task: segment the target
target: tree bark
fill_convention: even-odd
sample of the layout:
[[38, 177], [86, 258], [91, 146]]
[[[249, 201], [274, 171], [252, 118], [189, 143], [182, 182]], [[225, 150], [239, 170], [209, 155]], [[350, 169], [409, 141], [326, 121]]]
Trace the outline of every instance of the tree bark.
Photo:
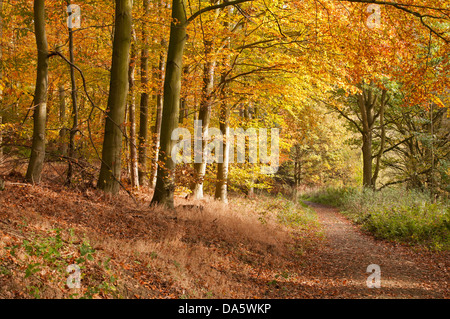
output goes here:
[[45, 0], [34, 0], [34, 22], [35, 34], [38, 56], [36, 82], [34, 98], [33, 129], [33, 138], [30, 159], [26, 174], [26, 180], [33, 183], [39, 183], [41, 180], [41, 175], [44, 163], [45, 155], [45, 134], [47, 111], [47, 99], [48, 77], [48, 46], [45, 28]]
[[375, 167], [371, 183], [374, 187], [376, 186], [376, 182], [378, 178], [379, 172], [380, 171], [381, 159], [385, 149], [386, 134], [385, 119], [385, 115], [386, 105], [388, 101], [387, 94], [386, 90], [383, 90], [380, 100], [379, 108], [380, 128], [380, 145], [378, 153], [376, 157]]
[[[2, 50], [3, 30], [3, 0], [0, 0], [0, 61], [2, 61]], [[0, 109], [2, 109], [3, 99], [3, 72], [2, 65], [0, 62]], [[2, 116], [0, 113], [0, 163], [2, 162], [3, 154], [3, 145], [2, 147], [3, 139], [3, 135], [1, 127], [2, 123], [3, 124], [2, 120]]]
[[62, 126], [63, 126], [60, 131], [60, 143], [59, 148], [60, 152], [63, 156], [67, 155], [68, 145], [66, 140], [67, 136], [67, 131], [69, 130], [65, 127], [66, 123], [66, 104], [65, 97], [66, 97], [64, 85], [60, 83], [59, 90], [59, 120]]
[[373, 165], [372, 156], [372, 146], [373, 138], [371, 124], [372, 114], [371, 101], [372, 93], [370, 89], [368, 90], [362, 87], [362, 93], [358, 95], [358, 105], [360, 112], [361, 116], [362, 128], [362, 145], [363, 167], [363, 186], [365, 187], [372, 188], [372, 163]]
[[129, 68], [129, 134], [130, 160], [130, 174], [131, 184], [133, 188], [139, 188], [138, 158], [137, 148], [136, 131], [136, 106], [135, 89], [134, 91], [135, 83], [136, 55], [135, 46], [134, 44], [136, 39], [134, 30], [133, 29], [132, 34], [134, 41], [131, 47], [131, 52]]
[[159, 152], [160, 146], [160, 141], [162, 120], [163, 112], [163, 86], [165, 67], [165, 58], [164, 54], [165, 50], [165, 41], [163, 38], [161, 41], [161, 50], [159, 60], [159, 64], [155, 73], [155, 78], [159, 79], [158, 80], [158, 88], [155, 96], [156, 98], [156, 103], [155, 124], [153, 132], [153, 145], [154, 149], [153, 154], [151, 174], [150, 183], [150, 188], [154, 189], [156, 186], [158, 163]]
[[[223, 84], [221, 91], [221, 97], [220, 122], [220, 129], [224, 139], [223, 150], [223, 161], [218, 163], [217, 170], [217, 178], [215, 194], [215, 199], [223, 202], [224, 203], [228, 203], [228, 198], [227, 193], [229, 164], [230, 158], [230, 136], [229, 121], [230, 109], [227, 102], [225, 98], [225, 88], [226, 84]], [[221, 79], [224, 80], [224, 74]]]
[[[231, 143], [230, 139], [235, 137], [230, 137], [229, 119], [230, 115], [230, 108], [226, 99], [227, 80], [227, 74], [230, 67], [230, 61], [228, 56], [222, 58], [221, 65], [223, 67], [220, 79], [220, 85], [222, 85], [220, 89], [220, 97], [221, 103], [219, 119], [220, 124], [219, 124], [221, 133], [223, 137], [223, 158], [222, 162], [219, 162], [217, 166], [217, 177], [215, 193], [215, 199], [228, 204], [228, 177], [230, 157], [230, 149]], [[231, 38], [226, 39], [228, 48], [231, 48]], [[225, 20], [224, 25], [225, 28], [229, 28], [229, 22]]]
[[2, 116], [0, 114], [0, 165], [3, 161], [3, 145], [2, 147], [3, 141], [2, 125], [3, 123]]
[[212, 41], [205, 41], [205, 49], [206, 61], [204, 66], [203, 81], [203, 86], [198, 120], [201, 121], [202, 125], [201, 157], [201, 163], [194, 163], [195, 181], [192, 191], [192, 197], [195, 199], [203, 199], [203, 186], [207, 163], [206, 154], [206, 148], [207, 142], [205, 138], [207, 136], [210, 123], [212, 101], [213, 99], [212, 94], [214, 83], [215, 68], [216, 64], [213, 57], [211, 55], [213, 48]]
[[[369, 188], [375, 189], [380, 167], [381, 157], [384, 152], [385, 142], [385, 126], [384, 119], [385, 107], [388, 100], [387, 93], [384, 89], [380, 95], [373, 92], [372, 83], [371, 83], [369, 88], [362, 88], [362, 93], [358, 95], [358, 106], [360, 111], [362, 128], [361, 129], [362, 138], [363, 172], [363, 186]], [[374, 157], [372, 148], [373, 144], [374, 125], [378, 116], [380, 119], [380, 128], [381, 134], [380, 148], [378, 154]], [[376, 158], [375, 170], [373, 166], [373, 159]], [[375, 113], [375, 109], [378, 104], [378, 112]]]
[[[2, 57], [3, 47], [2, 43], [3, 39], [3, 0], [0, 0], [0, 61], [2, 61]], [[1, 62], [0, 64], [0, 102], [2, 102], [3, 96], [3, 70]]]
[[[70, 130], [69, 141], [68, 152], [70, 159], [68, 163], [67, 184], [71, 183], [73, 172], [73, 165], [72, 160], [75, 156], [75, 137], [78, 131], [78, 113], [77, 90], [75, 74], [75, 69], [73, 66], [75, 62], [74, 59], [74, 50], [73, 33], [73, 29], [69, 27], [69, 47], [70, 61], [71, 63], [70, 68], [71, 88], [72, 110], [73, 122], [72, 126]], [[70, 1], [67, 1], [67, 5], [70, 5]]]
[[182, 61], [185, 44], [187, 39], [186, 34], [187, 20], [184, 0], [173, 0], [172, 5], [172, 15], [173, 21], [171, 25], [166, 67], [166, 73], [164, 83], [164, 93], [162, 123], [162, 127], [160, 141], [160, 150], [158, 158], [157, 180], [153, 198], [151, 204], [157, 204], [172, 208], [174, 204], [175, 178], [174, 174], [175, 164], [171, 157], [171, 153], [174, 143], [171, 138], [172, 132], [178, 125], [181, 83]]
[[[149, 117], [148, 112], [149, 98], [148, 87], [149, 81], [148, 77], [149, 71], [148, 63], [149, 63], [148, 35], [147, 30], [148, 25], [143, 22], [142, 25], [142, 36], [141, 65], [141, 74], [140, 72], [142, 90], [140, 102], [139, 134], [138, 139], [139, 143], [138, 150], [138, 168], [139, 182], [140, 186], [147, 186], [148, 184], [147, 159], [148, 131], [148, 121]], [[146, 18], [150, 12], [150, 0], [143, 0], [143, 12]]]
[[115, 17], [115, 25], [112, 60], [110, 87], [107, 109], [107, 117], [105, 123], [105, 130], [102, 154], [102, 162], [99, 176], [97, 186], [105, 192], [115, 194], [119, 191], [121, 167], [121, 156], [123, 135], [122, 131], [123, 127], [128, 89], [128, 75], [132, 22], [132, 0], [116, 0]]

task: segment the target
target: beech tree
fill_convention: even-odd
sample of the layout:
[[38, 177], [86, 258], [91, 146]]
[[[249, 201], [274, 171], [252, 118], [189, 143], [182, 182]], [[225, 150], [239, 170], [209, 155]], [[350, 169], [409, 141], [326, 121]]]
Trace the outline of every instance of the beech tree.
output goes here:
[[[0, 64], [0, 106], [2, 105], [3, 99], [3, 68], [1, 62]], [[0, 39], [3, 39], [3, 0], [0, 0]], [[3, 137], [2, 130], [0, 127], [0, 162], [2, 161], [3, 155], [3, 147], [2, 145], [3, 141]], [[0, 43], [0, 61], [2, 61], [2, 57], [3, 45], [4, 44]], [[2, 115], [0, 112], [0, 125], [2, 125]]]
[[[149, 24], [145, 22], [142, 22], [141, 38], [142, 46], [141, 52], [140, 71], [141, 85], [143, 89], [141, 94], [140, 101], [138, 143], [138, 166], [139, 184], [142, 186], [147, 186], [148, 182], [147, 161], [147, 153], [149, 112], [149, 95], [148, 91], [149, 77], [149, 51], [148, 34], [147, 29]], [[142, 10], [145, 17], [149, 16], [150, 10], [150, 0], [142, 0], [143, 5]]]
[[206, 12], [250, 1], [244, 0], [226, 1], [222, 3], [202, 8], [193, 14], [188, 19], [186, 9], [186, 4], [184, 0], [173, 0], [172, 5], [172, 18], [168, 48], [164, 85], [162, 121], [160, 143], [161, 143], [158, 164], [157, 178], [154, 195], [151, 202], [153, 204], [160, 204], [169, 207], [174, 207], [173, 199], [175, 188], [174, 171], [175, 165], [171, 157], [171, 153], [172, 149], [175, 144], [171, 137], [173, 130], [177, 128], [179, 119], [180, 102], [181, 80], [183, 65], [183, 57], [184, 49], [187, 39], [187, 25], [197, 17]]
[[34, 3], [34, 25], [37, 50], [37, 71], [33, 106], [34, 110], [33, 115], [33, 137], [31, 149], [31, 155], [26, 175], [26, 179], [30, 182], [35, 183], [39, 183], [41, 179], [41, 175], [44, 163], [46, 143], [45, 139], [46, 133], [47, 107], [48, 70], [48, 62], [49, 56], [47, 39], [45, 27], [45, 0], [36, 0]]
[[[73, 173], [73, 165], [72, 161], [74, 157], [75, 153], [75, 137], [78, 131], [78, 123], [79, 119], [78, 110], [78, 104], [77, 89], [74, 64], [75, 63], [74, 52], [74, 31], [70, 23], [68, 27], [69, 43], [69, 57], [71, 65], [70, 66], [71, 91], [73, 123], [70, 131], [69, 136], [69, 140], [68, 151], [69, 161], [67, 177], [67, 183], [70, 184]], [[65, 1], [68, 7], [71, 3], [70, 0]], [[68, 12], [69, 16], [73, 13], [72, 12]]]
[[115, 17], [115, 23], [110, 84], [107, 108], [104, 139], [102, 153], [102, 162], [97, 187], [109, 193], [115, 194], [119, 191], [121, 168], [122, 143], [123, 139], [123, 126], [129, 85], [128, 76], [132, 30], [132, 0], [116, 0]]
[[[386, 78], [399, 84], [405, 97], [401, 107], [414, 106], [424, 110], [430, 101], [435, 102], [435, 110], [446, 105], [444, 89], [448, 87], [448, 6], [446, 0], [437, 0], [430, 6], [420, 1], [404, 3], [373, 0], [292, 1], [288, 2], [251, 0], [213, 0], [194, 2], [175, 0], [172, 5], [160, 0], [140, 0], [131, 12], [131, 1], [117, 1], [115, 6], [106, 1], [81, 3], [83, 27], [78, 30], [68, 30], [64, 22], [67, 18], [66, 6], [74, 1], [45, 2], [45, 18], [31, 16], [31, 0], [17, 2], [1, 1], [3, 12], [0, 82], [3, 150], [20, 149], [20, 157], [32, 146], [27, 180], [38, 183], [45, 153], [50, 161], [68, 161], [67, 179], [76, 188], [80, 181], [94, 185], [108, 192], [116, 193], [121, 185], [121, 167], [132, 167], [132, 184], [137, 186], [136, 161], [137, 154], [139, 186], [156, 187], [151, 203], [173, 206], [173, 191], [193, 186], [191, 172], [195, 171], [194, 198], [201, 198], [204, 191], [226, 202], [227, 190], [246, 190], [271, 187], [264, 178], [256, 166], [227, 160], [228, 134], [230, 127], [283, 128], [281, 162], [288, 157], [288, 150], [295, 147], [293, 167], [299, 188], [304, 183], [314, 183], [320, 178], [317, 153], [326, 162], [331, 149], [306, 145], [293, 137], [296, 130], [312, 131], [315, 120], [301, 121], [302, 111], [315, 98], [332, 104], [334, 96], [328, 95], [329, 89], [343, 88], [341, 111], [355, 122], [364, 159], [364, 186], [371, 187], [387, 181], [383, 170], [390, 164], [386, 151], [399, 154], [412, 139], [393, 148], [398, 142], [392, 135], [393, 130], [382, 123], [392, 119], [388, 98], [392, 96], [389, 88], [384, 92], [378, 80]], [[219, 126], [224, 139], [223, 163], [207, 166], [205, 152], [207, 144], [202, 140], [202, 163], [175, 167], [172, 158], [172, 133], [179, 125], [190, 130], [193, 119], [202, 120], [204, 135], [211, 127]], [[424, 153], [422, 158], [434, 162], [423, 169], [407, 156], [412, 165], [407, 174], [398, 174], [393, 182], [416, 176], [416, 166], [420, 173], [420, 182], [410, 181], [415, 185], [436, 184], [445, 170], [446, 151], [434, 137], [431, 150], [417, 137], [413, 154]], [[381, 26], [372, 29], [366, 25], [370, 3], [381, 6]], [[34, 40], [39, 47], [38, 66], [28, 63], [34, 54]], [[135, 50], [131, 52], [131, 16], [136, 30]], [[53, 72], [48, 73], [48, 58], [59, 54], [66, 62], [56, 59], [50, 65]], [[309, 144], [325, 140], [311, 137]], [[34, 98], [33, 105], [25, 101], [30, 95]], [[432, 127], [438, 128], [439, 116]], [[424, 135], [427, 127], [418, 127]], [[125, 137], [128, 149], [121, 145]], [[184, 169], [186, 178], [178, 178]], [[36, 9], [44, 2], [35, 1]], [[35, 85], [34, 70], [38, 71]], [[30, 120], [33, 113], [33, 128]]]
[[[367, 84], [363, 83], [360, 87], [362, 92], [346, 99], [345, 107], [337, 107], [336, 109], [339, 114], [349, 122], [349, 124], [361, 134], [363, 166], [363, 187], [374, 188], [380, 171], [381, 158], [385, 150], [386, 131], [385, 120], [385, 115], [387, 104], [389, 100], [389, 96], [386, 89], [381, 90], [374, 87], [373, 83]], [[375, 150], [374, 143], [374, 139], [376, 135], [378, 138], [378, 146]]]

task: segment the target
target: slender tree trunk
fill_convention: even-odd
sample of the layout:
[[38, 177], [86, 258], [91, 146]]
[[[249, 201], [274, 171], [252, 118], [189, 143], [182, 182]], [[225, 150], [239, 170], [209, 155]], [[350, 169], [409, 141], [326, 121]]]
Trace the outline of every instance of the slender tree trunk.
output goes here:
[[229, 107], [225, 98], [225, 83], [221, 90], [221, 97], [222, 99], [220, 113], [220, 129], [224, 139], [223, 152], [223, 161], [218, 163], [217, 170], [217, 178], [215, 194], [215, 199], [222, 201], [224, 203], [228, 203], [227, 189], [228, 181], [228, 175], [230, 156], [230, 138], [229, 119], [230, 111]]
[[66, 140], [67, 136], [68, 129], [65, 127], [66, 123], [66, 104], [65, 97], [66, 97], [64, 85], [60, 83], [59, 90], [59, 120], [62, 126], [63, 126], [60, 131], [60, 144], [59, 148], [60, 152], [63, 156], [67, 155], [68, 145]]
[[[142, 186], [148, 186], [148, 181], [147, 160], [148, 130], [149, 112], [148, 114], [149, 100], [149, 96], [148, 89], [149, 81], [148, 77], [149, 71], [149, 57], [147, 23], [142, 23], [142, 37], [141, 41], [143, 46], [141, 52], [141, 82], [142, 90], [140, 102], [139, 134], [138, 141], [139, 139], [138, 159], [139, 163], [138, 166], [139, 184]], [[143, 13], [146, 18], [150, 13], [150, 0], [143, 0]]]
[[[3, 31], [3, 0], [0, 0], [0, 61], [2, 61], [2, 51]], [[0, 109], [2, 109], [3, 99], [3, 88], [2, 90], [3, 84], [3, 72], [2, 65], [0, 62]], [[0, 115], [0, 163], [2, 162], [3, 154], [3, 145], [2, 147], [3, 139], [3, 135], [2, 131], [1, 126], [3, 123], [1, 113]]]
[[136, 54], [134, 43], [136, 39], [135, 34], [133, 29], [132, 36], [134, 40], [131, 48], [131, 52], [129, 70], [129, 117], [130, 131], [129, 136], [130, 158], [130, 172], [131, 184], [133, 188], [139, 188], [138, 160], [137, 148], [136, 133], [136, 112], [135, 89], [134, 91], [135, 83]]
[[[247, 191], [247, 195], [249, 198], [253, 198], [255, 194], [254, 192], [255, 176], [254, 168], [252, 166], [251, 171], [250, 180], [250, 184]], [[250, 109], [250, 105], [248, 105], [244, 107], [244, 111], [243, 113], [244, 117], [246, 120], [246, 125], [247, 127], [249, 123], [252, 118], [251, 110]]]
[[184, 119], [186, 116], [186, 112], [187, 108], [186, 104], [186, 100], [185, 98], [181, 98], [180, 101], [180, 109], [179, 120], [179, 124], [183, 124], [184, 123]]
[[3, 141], [2, 125], [3, 123], [2, 116], [0, 114], [0, 165], [3, 161], [3, 145], [2, 147]]
[[[381, 96], [373, 93], [372, 82], [369, 88], [363, 88], [362, 93], [358, 95], [358, 105], [360, 110], [362, 127], [361, 131], [363, 144], [362, 143], [363, 166], [363, 186], [369, 188], [375, 189], [377, 179], [379, 174], [381, 158], [384, 151], [385, 143], [385, 127], [384, 118], [385, 108], [388, 101], [387, 93], [384, 89], [381, 94]], [[380, 146], [378, 154], [374, 157], [372, 148], [373, 142], [374, 126], [375, 122], [378, 117], [379, 117], [381, 136]], [[373, 166], [373, 159], [376, 158], [375, 170]], [[378, 112], [375, 111], [378, 104]]]
[[372, 186], [372, 163], [373, 165], [372, 156], [372, 136], [371, 132], [367, 132], [363, 137], [362, 153], [363, 157], [363, 186], [371, 188]]
[[213, 49], [211, 41], [205, 41], [206, 62], [204, 67], [202, 95], [200, 105], [199, 115], [198, 119], [202, 124], [202, 147], [201, 152], [202, 159], [201, 163], [194, 163], [195, 179], [195, 183], [192, 190], [193, 191], [192, 196], [195, 199], [203, 199], [203, 184], [207, 166], [206, 149], [207, 142], [205, 138], [207, 136], [210, 123], [212, 101], [213, 99], [212, 94], [214, 83], [215, 68], [216, 64], [211, 55]]
[[[130, 146], [129, 139], [128, 137], [127, 139], [125, 139], [123, 144], [125, 151], [126, 175], [131, 176], [130, 154]], [[126, 123], [125, 128], [125, 134], [127, 134], [129, 138], [128, 128], [127, 126], [129, 122], [129, 103], [127, 103], [125, 109], [125, 114], [124, 123]]]
[[[71, 90], [72, 108], [72, 112], [73, 122], [72, 126], [70, 130], [68, 152], [70, 159], [68, 163], [67, 184], [70, 184], [73, 174], [73, 165], [72, 161], [75, 156], [75, 137], [78, 131], [78, 113], [77, 90], [75, 74], [75, 69], [73, 65], [75, 63], [74, 58], [74, 50], [73, 33], [73, 29], [69, 27], [69, 47], [70, 61], [72, 65], [70, 65]], [[70, 0], [66, 3], [70, 6]]]
[[165, 58], [164, 49], [166, 44], [164, 38], [161, 41], [161, 50], [159, 60], [159, 64], [156, 72], [153, 73], [157, 76], [154, 77], [158, 79], [158, 82], [162, 85], [158, 85], [158, 89], [156, 95], [156, 105], [155, 124], [153, 132], [153, 145], [154, 149], [153, 154], [151, 174], [150, 183], [150, 188], [154, 189], [156, 186], [158, 163], [159, 152], [160, 146], [160, 141], [162, 121], [163, 111], [163, 86], [165, 67]]
[[368, 90], [363, 88], [363, 92], [358, 95], [358, 104], [360, 111], [361, 115], [362, 127], [362, 142], [363, 170], [363, 186], [365, 187], [372, 188], [372, 176], [373, 172], [372, 147], [373, 140], [372, 129], [372, 113], [371, 98], [372, 94], [370, 89]]
[[376, 157], [375, 167], [371, 182], [371, 184], [375, 189], [376, 185], [376, 182], [378, 178], [379, 172], [380, 171], [381, 159], [385, 149], [386, 136], [385, 117], [385, 113], [386, 105], [388, 101], [387, 96], [387, 91], [383, 90], [380, 101], [379, 109], [380, 127], [380, 145], [378, 153]]
[[[3, 43], [2, 45], [3, 37], [3, 0], [0, 0], [0, 61], [2, 61]], [[2, 83], [3, 77], [3, 70], [1, 62], [0, 64], [0, 83]], [[2, 87], [4, 87], [0, 85], [0, 102], [2, 102], [3, 95], [3, 91]]]
[[107, 109], [107, 116], [105, 124], [105, 130], [102, 154], [102, 162], [97, 186], [106, 192], [114, 194], [119, 192], [121, 167], [121, 156], [123, 135], [122, 131], [123, 127], [128, 89], [128, 75], [132, 22], [132, 0], [116, 0], [115, 17], [115, 25], [110, 86]]
[[302, 173], [302, 166], [300, 145], [296, 144], [294, 147], [295, 154], [294, 155], [294, 184], [293, 201], [297, 201], [298, 197], [299, 189], [301, 183]]
[[30, 182], [35, 183], [39, 183], [41, 179], [41, 175], [44, 163], [45, 155], [45, 134], [47, 111], [47, 99], [48, 77], [48, 49], [47, 38], [45, 28], [45, 0], [34, 0], [34, 20], [35, 34], [38, 56], [36, 83], [34, 99], [33, 128], [33, 138], [31, 150], [31, 155], [26, 175], [26, 179]]
[[182, 65], [183, 54], [186, 41], [186, 31], [187, 21], [184, 0], [173, 0], [172, 5], [172, 16], [173, 20], [171, 24], [170, 35], [166, 67], [166, 73], [164, 83], [164, 94], [163, 107], [162, 126], [160, 141], [159, 161], [155, 191], [152, 200], [152, 204], [158, 204], [170, 207], [174, 207], [174, 196], [175, 186], [174, 173], [175, 165], [171, 157], [171, 153], [174, 143], [171, 138], [172, 132], [178, 125], [181, 83]]
[[434, 179], [435, 163], [434, 144], [435, 140], [434, 127], [434, 116], [433, 112], [434, 108], [434, 103], [430, 103], [430, 136], [431, 140], [430, 155], [430, 171], [427, 178], [429, 189], [430, 189], [432, 194], [435, 194], [435, 183]]
[[[223, 137], [223, 161], [217, 164], [217, 178], [215, 194], [215, 199], [223, 202], [224, 203], [228, 203], [228, 177], [230, 157], [230, 151], [231, 141], [230, 139], [235, 137], [230, 137], [229, 119], [230, 115], [230, 108], [226, 99], [227, 83], [226, 84], [227, 75], [230, 65], [229, 57], [227, 56], [222, 58], [221, 65], [223, 69], [221, 73], [220, 84], [222, 85], [220, 91], [220, 97], [221, 103], [219, 119], [220, 124], [219, 124], [221, 133]], [[227, 45], [229, 49], [231, 46], [231, 38], [226, 39], [228, 43]], [[225, 20], [224, 25], [225, 29], [229, 27], [229, 22]]]

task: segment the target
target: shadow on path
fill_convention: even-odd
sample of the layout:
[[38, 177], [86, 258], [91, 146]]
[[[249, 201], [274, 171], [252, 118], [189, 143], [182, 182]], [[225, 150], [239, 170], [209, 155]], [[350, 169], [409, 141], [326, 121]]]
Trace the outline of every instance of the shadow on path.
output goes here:
[[[437, 253], [421, 250], [376, 239], [370, 235], [364, 233], [355, 225], [339, 213], [336, 208], [311, 202], [304, 202], [315, 210], [322, 225], [326, 243], [307, 259], [304, 275], [313, 277], [324, 298], [449, 298], [450, 270], [449, 252]], [[367, 288], [367, 278], [372, 274], [365, 271], [370, 264], [380, 265], [381, 271], [381, 288]]]

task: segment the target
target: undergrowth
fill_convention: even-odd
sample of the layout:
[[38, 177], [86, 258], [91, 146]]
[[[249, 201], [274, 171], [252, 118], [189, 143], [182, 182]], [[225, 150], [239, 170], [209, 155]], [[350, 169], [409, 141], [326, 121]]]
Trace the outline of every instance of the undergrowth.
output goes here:
[[379, 238], [416, 245], [422, 245], [435, 250], [450, 250], [450, 206], [448, 202], [435, 200], [427, 193], [415, 190], [407, 190], [399, 188], [384, 189], [380, 191], [348, 189], [343, 188], [337, 189], [328, 189], [304, 195], [303, 199], [319, 203], [326, 204], [340, 208], [346, 216]]
[[[111, 297], [115, 298], [119, 297], [116, 287], [116, 278], [111, 272], [109, 265], [109, 258], [102, 260], [97, 252], [86, 239], [80, 240], [76, 238], [72, 229], [64, 230], [58, 228], [51, 230], [44, 234], [29, 234], [34, 239], [25, 239], [17, 244], [3, 247], [3, 256], [14, 262], [17, 266], [15, 275], [21, 278], [26, 285], [25, 290], [27, 297], [40, 298], [47, 298], [51, 296], [61, 298], [91, 299], [99, 297], [106, 298]], [[83, 285], [78, 284], [82, 279]], [[2, 269], [9, 269], [3, 265]]]

